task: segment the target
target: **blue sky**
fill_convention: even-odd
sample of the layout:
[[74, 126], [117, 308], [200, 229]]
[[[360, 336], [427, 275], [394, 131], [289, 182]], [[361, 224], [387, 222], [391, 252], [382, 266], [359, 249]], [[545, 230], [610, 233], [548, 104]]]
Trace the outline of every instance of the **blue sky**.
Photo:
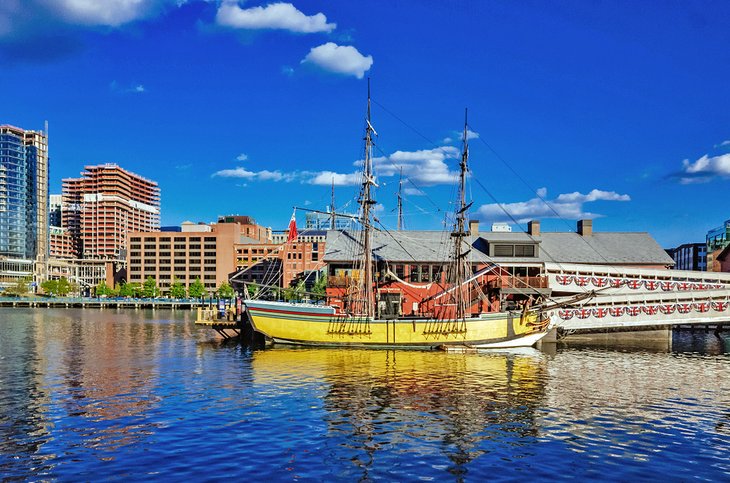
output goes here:
[[730, 136], [730, 2], [527, 1], [459, 1], [283, 2], [176, 0], [3, 0], [0, 4], [0, 122], [38, 130], [49, 120], [52, 192], [60, 192], [61, 178], [78, 176], [84, 165], [111, 162], [158, 182], [162, 191], [162, 224], [178, 224], [184, 220], [211, 221], [223, 214], [248, 214], [264, 225], [285, 229], [294, 205], [323, 210], [329, 202], [331, 179], [335, 177], [337, 204], [355, 210], [357, 161], [362, 158], [367, 77], [372, 78], [373, 124], [379, 133], [375, 155], [380, 219], [386, 226], [395, 227], [395, 196], [400, 166], [406, 176], [406, 227], [414, 229], [438, 229], [451, 205], [464, 111], [469, 108], [472, 216], [486, 224], [507, 219], [495, 199], [519, 222], [538, 217], [549, 231], [574, 230], [574, 220], [592, 216], [597, 231], [649, 231], [664, 247], [703, 240], [705, 232], [729, 218]]

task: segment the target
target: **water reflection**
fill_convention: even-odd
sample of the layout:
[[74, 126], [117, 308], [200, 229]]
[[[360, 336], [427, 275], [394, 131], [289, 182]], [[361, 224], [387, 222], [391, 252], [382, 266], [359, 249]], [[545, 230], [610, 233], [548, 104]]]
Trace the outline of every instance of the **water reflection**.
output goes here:
[[[338, 465], [354, 467], [362, 479], [369, 479], [372, 471], [387, 468], [394, 452], [414, 466], [431, 465], [423, 456], [436, 448], [446, 459], [447, 471], [454, 475], [465, 475], [470, 462], [489, 451], [490, 446], [510, 445], [515, 447], [514, 458], [520, 458], [520, 447], [532, 443], [538, 434], [535, 412], [545, 398], [545, 376], [547, 369], [545, 357], [537, 350], [526, 350], [521, 353], [451, 354], [429, 352], [308, 349], [276, 349], [254, 353], [253, 365], [256, 384], [268, 386], [282, 383], [282, 374], [302, 380], [321, 380], [327, 383], [323, 398], [323, 417], [327, 426], [328, 438], [337, 442], [336, 447], [328, 448]], [[346, 468], [343, 474], [353, 476]]]
[[211, 341], [206, 331], [195, 330], [190, 312], [109, 311], [61, 309], [21, 310], [0, 310], [0, 474], [7, 479], [76, 481], [106, 479], [141, 480], [174, 478], [201, 481], [223, 476], [336, 481], [437, 479], [441, 480], [590, 478], [596, 480], [645, 480], [664, 473], [678, 479], [727, 480], [730, 475], [730, 359], [727, 333], [720, 340], [710, 333], [678, 334], [667, 347], [560, 345], [540, 351], [472, 354], [429, 352], [266, 348]]

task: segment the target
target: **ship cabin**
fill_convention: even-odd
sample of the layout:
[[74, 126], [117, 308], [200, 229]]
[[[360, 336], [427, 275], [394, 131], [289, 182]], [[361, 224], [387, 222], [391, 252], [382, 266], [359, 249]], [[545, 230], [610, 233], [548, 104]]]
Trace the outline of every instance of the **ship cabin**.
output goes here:
[[[449, 288], [446, 283], [449, 260], [453, 247], [449, 234], [438, 231], [394, 231], [389, 233], [373, 232], [372, 249], [376, 284], [377, 316], [382, 318], [435, 316], [437, 306]], [[472, 221], [470, 235], [466, 238], [464, 251], [471, 267], [468, 298], [469, 312], [474, 316], [487, 312], [507, 310], [521, 310], [525, 304], [534, 303], [540, 298], [549, 295], [550, 291], [540, 258], [540, 242], [523, 233], [479, 233]], [[362, 276], [359, 260], [363, 257], [359, 231], [328, 231], [324, 260], [327, 264], [328, 284], [327, 292], [329, 303], [343, 309], [347, 289]]]

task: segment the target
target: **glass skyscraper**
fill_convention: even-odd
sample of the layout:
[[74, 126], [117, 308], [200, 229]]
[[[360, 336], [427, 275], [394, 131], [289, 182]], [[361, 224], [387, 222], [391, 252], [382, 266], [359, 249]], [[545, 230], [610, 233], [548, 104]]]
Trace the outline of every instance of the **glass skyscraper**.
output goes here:
[[48, 171], [47, 138], [43, 131], [28, 131], [7, 125], [0, 125], [0, 259], [20, 259], [42, 262], [47, 258], [48, 248]]

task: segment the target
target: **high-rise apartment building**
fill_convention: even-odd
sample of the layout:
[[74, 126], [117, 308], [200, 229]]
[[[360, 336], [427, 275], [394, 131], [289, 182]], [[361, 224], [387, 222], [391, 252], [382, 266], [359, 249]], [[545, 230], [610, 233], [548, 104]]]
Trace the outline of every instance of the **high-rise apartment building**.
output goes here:
[[63, 179], [63, 226], [68, 229], [76, 244], [75, 250], [82, 259], [125, 259], [129, 241], [127, 233], [159, 231], [160, 222], [160, 191], [157, 183], [130, 172], [114, 164], [105, 164], [94, 166], [86, 166], [80, 178]]
[[0, 257], [7, 259], [21, 259], [44, 263], [48, 254], [48, 151], [47, 136], [44, 131], [25, 130], [9, 125], [0, 125]]

